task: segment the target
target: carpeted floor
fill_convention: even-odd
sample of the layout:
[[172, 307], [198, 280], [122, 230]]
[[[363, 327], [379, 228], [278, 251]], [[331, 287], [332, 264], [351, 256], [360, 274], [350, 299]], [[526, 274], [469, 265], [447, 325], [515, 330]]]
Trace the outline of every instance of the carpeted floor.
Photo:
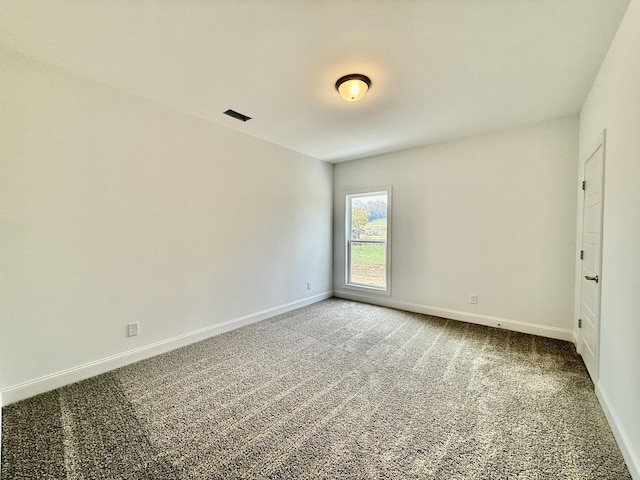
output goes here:
[[592, 384], [574, 347], [569, 343], [347, 301], [331, 299], [4, 408], [3, 412], [2, 479], [282, 479], [286, 478], [365, 479], [572, 479], [625, 480], [631, 478], [593, 391]]

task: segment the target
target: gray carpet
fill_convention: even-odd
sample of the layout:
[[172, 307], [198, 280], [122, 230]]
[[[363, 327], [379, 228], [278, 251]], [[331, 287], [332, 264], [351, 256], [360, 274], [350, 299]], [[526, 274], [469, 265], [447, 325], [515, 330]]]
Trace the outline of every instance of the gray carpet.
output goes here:
[[594, 394], [592, 384], [572, 344], [549, 339], [336, 299], [330, 299], [4, 408], [3, 412], [2, 479], [282, 479], [286, 478], [341, 479], [600, 479], [623, 480], [631, 478]]

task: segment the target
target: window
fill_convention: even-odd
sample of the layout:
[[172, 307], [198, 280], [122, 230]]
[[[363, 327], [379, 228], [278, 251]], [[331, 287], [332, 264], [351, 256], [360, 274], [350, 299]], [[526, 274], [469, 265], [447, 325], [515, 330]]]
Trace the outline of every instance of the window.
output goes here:
[[390, 294], [390, 221], [391, 187], [387, 187], [378, 189], [346, 194], [346, 286], [360, 288], [375, 292]]

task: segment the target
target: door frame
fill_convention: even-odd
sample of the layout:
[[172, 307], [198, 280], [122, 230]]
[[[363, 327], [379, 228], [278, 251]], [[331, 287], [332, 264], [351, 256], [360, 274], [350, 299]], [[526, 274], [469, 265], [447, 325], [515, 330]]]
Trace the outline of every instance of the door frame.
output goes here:
[[[582, 334], [582, 330], [579, 327], [579, 320], [581, 315], [582, 303], [582, 260], [579, 253], [583, 250], [584, 216], [584, 203], [586, 191], [582, 189], [582, 182], [585, 181], [585, 169], [586, 163], [595, 153], [600, 148], [602, 148], [601, 203], [600, 208], [600, 241], [599, 258], [597, 259], [599, 275], [602, 277], [602, 259], [603, 247], [605, 188], [606, 160], [606, 129], [601, 132], [595, 141], [582, 157], [579, 166], [579, 188], [577, 234], [577, 254], [575, 285], [576, 292], [575, 299], [575, 312], [574, 339], [578, 353], [582, 355], [584, 346]], [[596, 372], [589, 372], [595, 385], [599, 377], [601, 318], [601, 301], [602, 285], [600, 281], [598, 288], [598, 337], [596, 353]]]

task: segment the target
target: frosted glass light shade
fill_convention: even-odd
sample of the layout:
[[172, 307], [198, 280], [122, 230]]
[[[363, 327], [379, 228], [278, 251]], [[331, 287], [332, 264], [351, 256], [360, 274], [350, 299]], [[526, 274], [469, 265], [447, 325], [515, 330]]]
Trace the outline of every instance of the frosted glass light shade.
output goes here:
[[366, 94], [371, 84], [370, 78], [360, 74], [351, 74], [341, 77], [336, 83], [336, 88], [343, 99], [351, 102], [359, 100]]

